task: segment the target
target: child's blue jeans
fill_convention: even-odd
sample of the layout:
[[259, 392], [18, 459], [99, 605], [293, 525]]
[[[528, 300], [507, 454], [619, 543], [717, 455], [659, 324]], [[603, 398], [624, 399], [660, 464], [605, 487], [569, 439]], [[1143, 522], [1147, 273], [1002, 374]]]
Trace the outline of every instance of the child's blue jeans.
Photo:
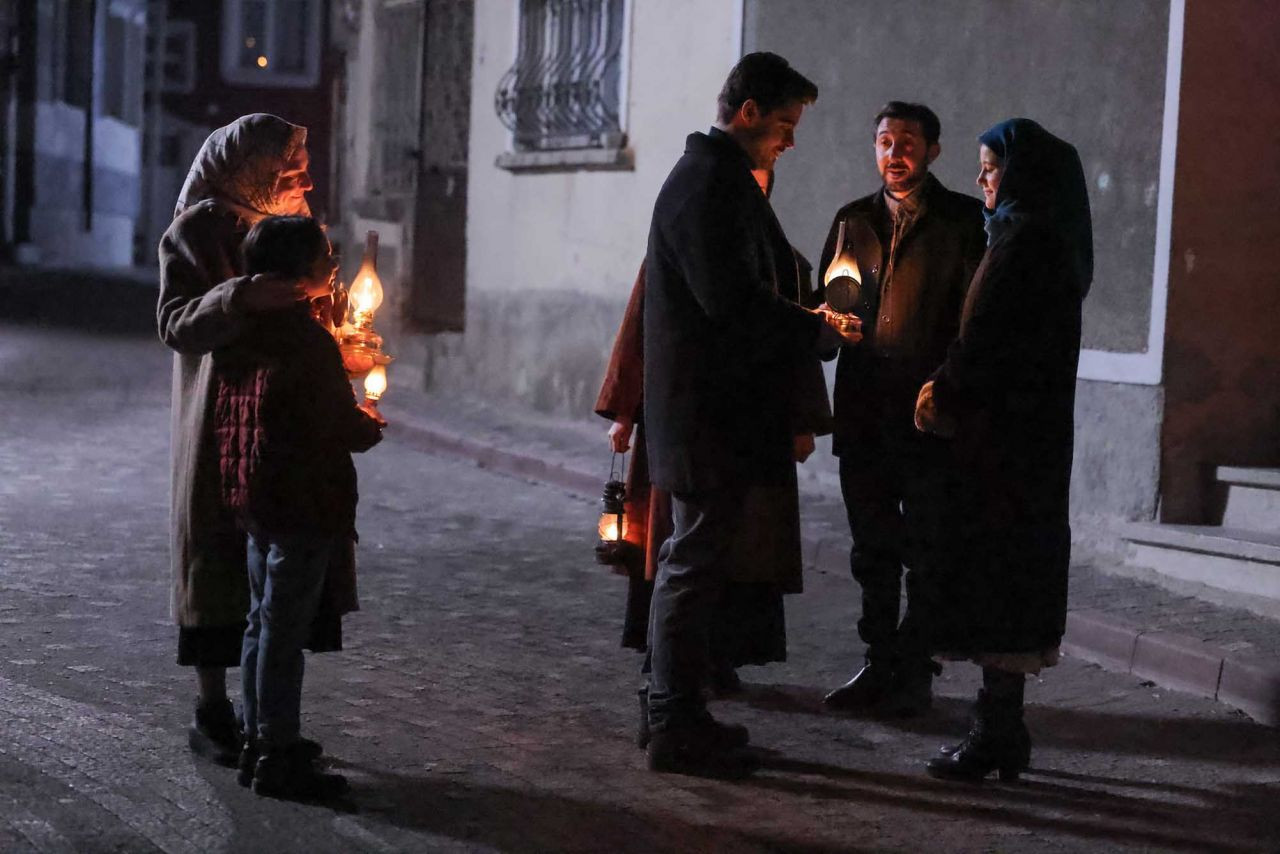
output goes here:
[[307, 536], [279, 536], [268, 533], [248, 537], [247, 560], [251, 600], [241, 657], [241, 666], [245, 735], [257, 736], [264, 751], [288, 746], [298, 739], [300, 731], [300, 706], [304, 669], [303, 646], [309, 636], [320, 602], [327, 568], [334, 550], [334, 538]]

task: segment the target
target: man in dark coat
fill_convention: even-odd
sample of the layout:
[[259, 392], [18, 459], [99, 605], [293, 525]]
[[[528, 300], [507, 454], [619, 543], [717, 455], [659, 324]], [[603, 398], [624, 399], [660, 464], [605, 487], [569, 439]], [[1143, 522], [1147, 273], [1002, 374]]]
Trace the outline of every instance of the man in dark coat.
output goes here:
[[[842, 269], [856, 267], [863, 281], [857, 314], [864, 319], [864, 342], [840, 351], [834, 394], [834, 452], [840, 459], [841, 485], [853, 538], [850, 569], [862, 588], [862, 615], [857, 628], [867, 646], [865, 667], [824, 699], [830, 708], [907, 716], [929, 708], [935, 666], [929, 658], [926, 635], [930, 601], [937, 597], [930, 579], [945, 552], [943, 500], [953, 472], [947, 443], [914, 430], [913, 413], [917, 390], [941, 362], [957, 330], [966, 289], [984, 251], [982, 205], [977, 199], [947, 190], [927, 169], [939, 153], [940, 122], [927, 106], [892, 101], [875, 116], [875, 156], [883, 187], [837, 211], [818, 268], [825, 278]], [[907, 609], [899, 625], [902, 572], [907, 571]], [[836, 246], [842, 223], [845, 245]]]
[[717, 723], [707, 712], [700, 688], [706, 665], [708, 615], [726, 577], [735, 539], [744, 524], [746, 488], [786, 483], [794, 475], [791, 388], [798, 360], [859, 338], [855, 329], [844, 338], [831, 318], [805, 309], [778, 293], [777, 282], [794, 274], [794, 252], [750, 170], [772, 168], [779, 154], [794, 145], [794, 131], [805, 105], [817, 99], [817, 88], [776, 54], [752, 53], [734, 66], [719, 96], [717, 123], [708, 133], [693, 133], [655, 202], [647, 250], [644, 319], [646, 442], [653, 484], [671, 492], [674, 532], [662, 547], [650, 616], [649, 768], [660, 771], [735, 776], [750, 769], [736, 748], [746, 746], [746, 729]]

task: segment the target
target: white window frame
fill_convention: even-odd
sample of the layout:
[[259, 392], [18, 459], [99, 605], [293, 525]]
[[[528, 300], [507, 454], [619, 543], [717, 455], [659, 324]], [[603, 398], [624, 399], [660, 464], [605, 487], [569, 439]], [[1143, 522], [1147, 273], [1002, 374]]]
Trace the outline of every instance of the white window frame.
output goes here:
[[[243, 0], [223, 0], [222, 39], [220, 65], [222, 78], [228, 83], [245, 86], [268, 88], [314, 88], [320, 81], [324, 2], [320, 0], [308, 0], [309, 17], [307, 31], [305, 69], [301, 72], [282, 72], [272, 68], [243, 68], [238, 61], [243, 35], [241, 27], [242, 21]], [[263, 54], [269, 58], [274, 53], [276, 0], [265, 0], [267, 7]]]

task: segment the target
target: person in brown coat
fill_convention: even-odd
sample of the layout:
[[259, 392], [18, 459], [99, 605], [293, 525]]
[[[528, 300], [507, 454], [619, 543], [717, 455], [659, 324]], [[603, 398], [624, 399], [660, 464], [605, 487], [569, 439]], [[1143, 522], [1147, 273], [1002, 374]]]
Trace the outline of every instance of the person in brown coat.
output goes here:
[[213, 132], [197, 154], [175, 207], [175, 218], [159, 244], [160, 291], [156, 318], [160, 338], [175, 352], [172, 387], [171, 434], [171, 537], [172, 611], [179, 628], [178, 664], [196, 668], [199, 691], [188, 741], [193, 750], [223, 764], [234, 764], [239, 754], [239, 729], [225, 689], [225, 668], [238, 665], [248, 605], [245, 538], [221, 502], [211, 412], [212, 351], [235, 340], [255, 313], [288, 307], [305, 296], [301, 283], [288, 277], [243, 275], [240, 245], [249, 228], [267, 215], [310, 214], [305, 195], [311, 189], [305, 129], [270, 114], [251, 114]]
[[[748, 522], [737, 543], [733, 578], [725, 589], [710, 629], [708, 688], [722, 696], [742, 689], [735, 667], [785, 661], [787, 652], [783, 595], [802, 592], [798, 491], [793, 475], [791, 483], [775, 487], [754, 486], [747, 497]], [[624, 567], [629, 580], [621, 645], [647, 652], [649, 608], [661, 545], [672, 533], [670, 493], [650, 483], [644, 436], [643, 403], [643, 316], [645, 269], [642, 265], [629, 298], [595, 407], [595, 413], [611, 421], [609, 443], [615, 453], [628, 452], [634, 432], [636, 445], [626, 480], [626, 539], [635, 545]], [[816, 436], [831, 433], [832, 417], [820, 363], [816, 357], [798, 364], [793, 399], [796, 462], [804, 462], [814, 449]], [[812, 291], [810, 264], [797, 252], [793, 280], [780, 282], [780, 292], [789, 299], [812, 308], [818, 301]], [[752, 170], [765, 196], [771, 195], [774, 177], [772, 170]], [[647, 742], [646, 688], [639, 689], [641, 712], [640, 747]]]

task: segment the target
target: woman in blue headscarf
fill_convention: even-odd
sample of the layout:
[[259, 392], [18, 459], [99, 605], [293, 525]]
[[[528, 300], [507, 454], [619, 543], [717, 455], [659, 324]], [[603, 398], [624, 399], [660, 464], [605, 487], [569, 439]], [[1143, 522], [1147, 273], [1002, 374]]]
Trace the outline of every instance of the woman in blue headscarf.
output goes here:
[[1002, 779], [1014, 779], [1030, 762], [1030, 738], [1023, 721], [1024, 676], [1056, 663], [1065, 623], [1070, 540], [1068, 498], [1073, 446], [1075, 385], [1081, 334], [1081, 304], [1091, 284], [1093, 262], [1091, 217], [1082, 167], [1076, 149], [1027, 118], [1002, 122], [981, 135], [979, 186], [985, 194], [988, 248], [971, 284], [963, 309], [960, 332], [946, 359], [920, 393], [916, 414], [917, 429], [953, 438], [964, 478], [956, 503], [957, 564], [942, 583], [933, 648], [942, 656], [971, 659], [983, 667], [983, 684], [968, 737], [957, 746], [944, 748], [926, 767], [933, 777], [976, 781], [997, 770]]

